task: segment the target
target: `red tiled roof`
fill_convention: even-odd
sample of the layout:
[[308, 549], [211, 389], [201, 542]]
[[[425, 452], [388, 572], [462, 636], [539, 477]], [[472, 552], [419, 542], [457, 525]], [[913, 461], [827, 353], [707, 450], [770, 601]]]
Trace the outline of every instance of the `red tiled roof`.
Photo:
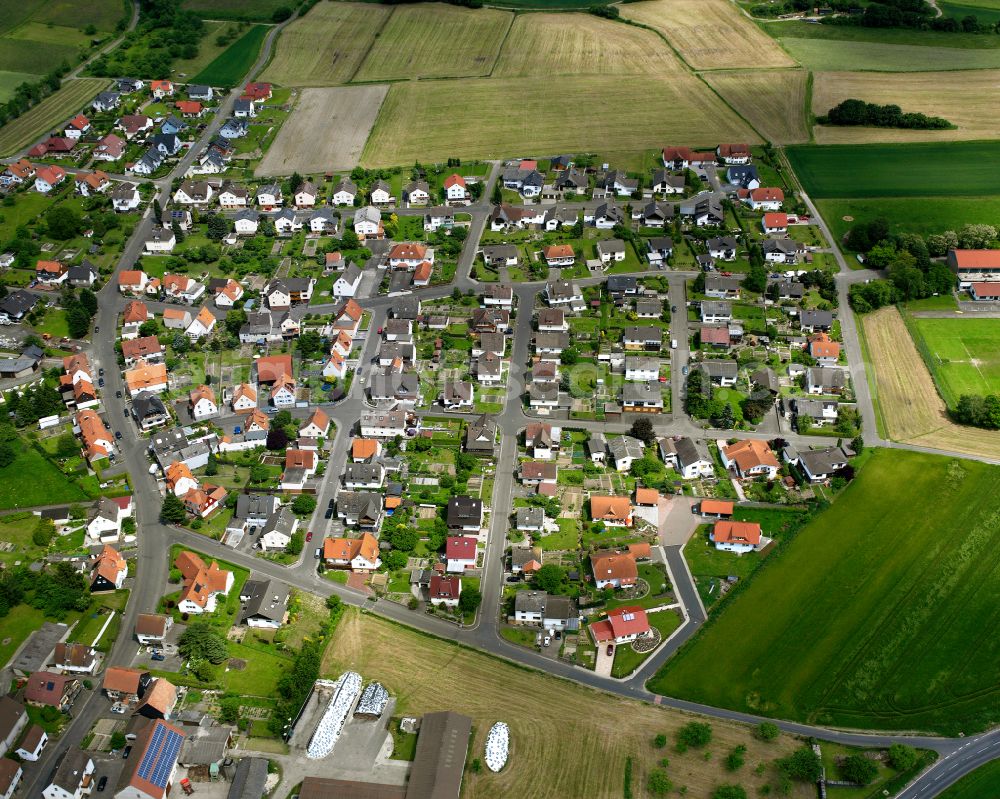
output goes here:
[[719, 543], [725, 543], [748, 544], [756, 547], [761, 541], [761, 528], [759, 523], [755, 522], [720, 520], [715, 523], [711, 536], [713, 541]]
[[475, 538], [467, 536], [449, 536], [446, 541], [446, 559], [476, 560], [476, 556], [478, 540]]

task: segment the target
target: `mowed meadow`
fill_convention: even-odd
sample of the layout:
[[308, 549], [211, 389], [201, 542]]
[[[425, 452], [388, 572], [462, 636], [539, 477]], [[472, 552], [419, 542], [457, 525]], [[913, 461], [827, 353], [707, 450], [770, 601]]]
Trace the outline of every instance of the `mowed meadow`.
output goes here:
[[1000, 324], [994, 319], [960, 318], [929, 318], [913, 317], [909, 325], [919, 349], [924, 355], [939, 391], [948, 406], [954, 408], [963, 394], [982, 395], [1000, 393]]
[[[464, 798], [523, 797], [527, 799], [621, 799], [627, 758], [632, 760], [631, 790], [644, 798], [647, 775], [666, 754], [669, 779], [691, 799], [709, 799], [720, 783], [740, 783], [750, 796], [773, 790], [777, 781], [773, 762], [802, 744], [787, 734], [768, 744], [754, 738], [749, 727], [699, 717], [597, 691], [349, 609], [341, 621], [323, 660], [321, 676], [335, 678], [348, 669], [358, 671], [366, 681], [378, 680], [397, 698], [396, 714], [415, 715], [448, 709], [473, 718], [473, 734], [463, 784]], [[474, 757], [481, 760], [487, 731], [498, 719], [508, 723], [511, 730], [510, 763], [498, 775], [483, 769], [478, 775], [467, 768]], [[712, 728], [712, 742], [703, 750], [680, 752], [652, 747], [653, 736], [663, 733], [673, 743], [678, 728], [694, 719], [708, 721]], [[734, 747], [746, 746], [745, 765], [739, 772], [722, 774], [720, 764]], [[796, 799], [815, 796], [815, 786], [796, 782], [788, 795]]]
[[792, 543], [766, 562], [752, 581], [648, 685], [657, 692], [722, 707], [814, 723], [847, 727], [931, 731], [952, 735], [981, 729], [1000, 720], [1000, 641], [993, 632], [1000, 619], [1000, 552], [994, 544], [1000, 532], [1000, 513], [994, 500], [1000, 490], [1000, 467], [907, 451], [879, 450], [835, 503], [804, 527]]

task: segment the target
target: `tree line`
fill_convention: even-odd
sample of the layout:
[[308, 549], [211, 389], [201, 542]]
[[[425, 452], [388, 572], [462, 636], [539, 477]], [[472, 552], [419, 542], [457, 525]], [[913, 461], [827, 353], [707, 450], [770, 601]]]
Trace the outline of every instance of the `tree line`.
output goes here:
[[915, 112], [904, 113], [899, 105], [891, 104], [881, 105], [856, 99], [847, 99], [830, 109], [827, 115], [817, 117], [818, 124], [841, 126], [864, 126], [888, 128], [937, 130], [942, 129], [954, 129], [955, 125], [943, 118]]

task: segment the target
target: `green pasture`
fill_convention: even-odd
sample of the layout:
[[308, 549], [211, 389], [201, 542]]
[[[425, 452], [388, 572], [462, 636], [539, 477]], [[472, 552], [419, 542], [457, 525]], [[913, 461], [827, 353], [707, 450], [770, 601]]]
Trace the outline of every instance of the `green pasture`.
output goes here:
[[807, 524], [789, 545], [776, 552], [648, 685], [658, 693], [736, 710], [841, 727], [932, 731], [944, 734], [970, 733], [992, 724], [1000, 711], [1000, 643], [992, 633], [1000, 618], [1000, 554], [995, 546], [1000, 520], [994, 499], [1000, 487], [1000, 467], [907, 451], [879, 450], [834, 504]]
[[972, 141], [966, 142], [854, 145], [801, 145], [787, 147], [787, 154], [806, 192], [813, 198], [949, 197], [960, 196], [979, 197], [996, 193], [996, 175], [1000, 167], [1000, 141]]

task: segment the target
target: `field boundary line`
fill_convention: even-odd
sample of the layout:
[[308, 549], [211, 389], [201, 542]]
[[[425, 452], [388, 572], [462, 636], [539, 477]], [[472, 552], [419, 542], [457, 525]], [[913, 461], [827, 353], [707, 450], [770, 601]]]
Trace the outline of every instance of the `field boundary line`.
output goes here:
[[500, 61], [507, 43], [512, 29], [520, 13], [516, 11], [511, 16], [510, 23], [498, 48], [493, 64], [488, 72], [484, 77], [492, 78], [496, 68]]
[[905, 327], [933, 381], [936, 391], [948, 410], [957, 403], [953, 396], [949, 402], [950, 391], [945, 390], [944, 376], [938, 371], [937, 361], [928, 343], [912, 318], [900, 307], [899, 311]]
[[[391, 11], [382, 21], [382, 23], [372, 35], [371, 41], [362, 58], [360, 58], [355, 69], [346, 82], [348, 84], [352, 83], [363, 68], [375, 45], [377, 40], [381, 35], [388, 23], [396, 14], [400, 6], [397, 5], [392, 7]], [[376, 124], [379, 118], [376, 115]]]
[[865, 368], [865, 379], [868, 384], [876, 419], [876, 432], [879, 437], [889, 441], [893, 440], [888, 434], [888, 426], [881, 405], [876, 378], [874, 374], [874, 364], [871, 357], [865, 329], [865, 317], [862, 315], [856, 327], [861, 347], [863, 361], [873, 367], [871, 369]]

